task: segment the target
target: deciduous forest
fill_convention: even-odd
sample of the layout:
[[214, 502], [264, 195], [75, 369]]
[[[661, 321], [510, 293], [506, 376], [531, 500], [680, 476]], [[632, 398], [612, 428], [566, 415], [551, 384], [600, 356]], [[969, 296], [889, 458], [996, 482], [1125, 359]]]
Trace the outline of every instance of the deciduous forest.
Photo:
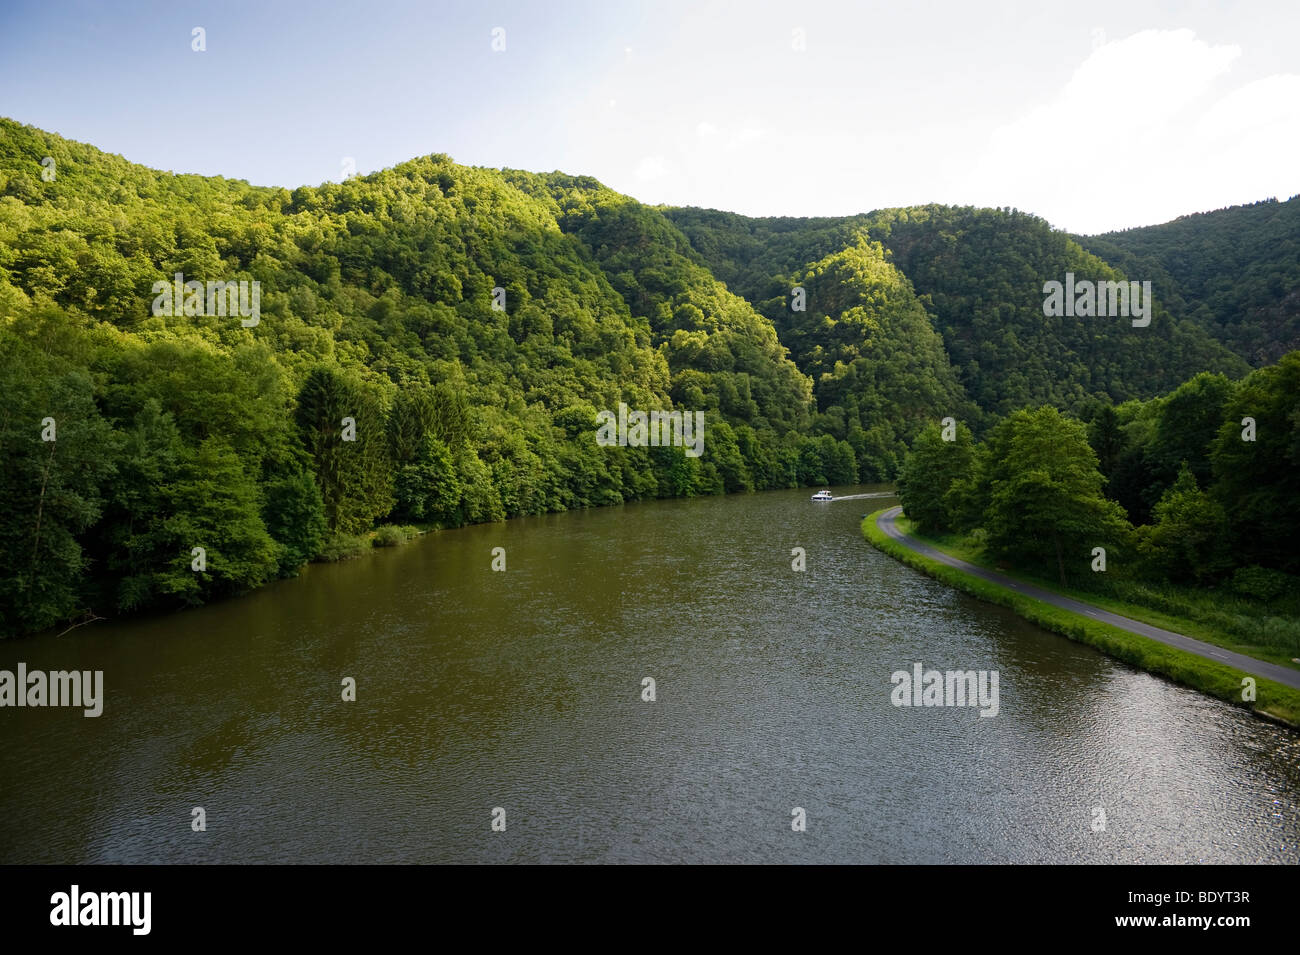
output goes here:
[[[0, 496], [0, 634], [21, 634], [139, 610], [199, 604], [426, 530], [648, 498], [899, 480], [906, 510], [927, 528], [985, 529], [989, 545], [1009, 559], [1038, 562], [1104, 532], [1160, 580], [1288, 590], [1300, 571], [1291, 543], [1300, 529], [1300, 355], [1297, 348], [1299, 200], [1219, 211], [1111, 236], [1071, 237], [1024, 211], [926, 206], [834, 219], [755, 219], [709, 210], [648, 207], [587, 177], [466, 167], [434, 154], [367, 176], [290, 190], [153, 170], [32, 127], [0, 119]], [[1140, 330], [1119, 319], [1044, 317], [1041, 285], [1068, 272], [1096, 279], [1153, 279], [1154, 321]], [[675, 447], [599, 447], [594, 440], [596, 413], [619, 406], [705, 411], [706, 439], [699, 459]], [[251, 327], [230, 315], [154, 313], [154, 283], [257, 281], [261, 315]], [[955, 443], [937, 437], [943, 417], [960, 423]], [[1255, 418], [1258, 441], [1240, 440], [1242, 417]], [[194, 548], [202, 547], [205, 572], [193, 573]]]

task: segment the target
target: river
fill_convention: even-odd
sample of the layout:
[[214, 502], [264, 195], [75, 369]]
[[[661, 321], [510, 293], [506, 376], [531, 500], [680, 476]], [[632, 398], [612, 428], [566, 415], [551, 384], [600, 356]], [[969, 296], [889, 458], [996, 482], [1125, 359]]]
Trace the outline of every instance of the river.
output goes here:
[[[925, 577], [868, 547], [858, 529], [863, 513], [895, 502], [891, 497], [812, 504], [803, 490], [633, 504], [446, 531], [351, 562], [310, 567], [302, 577], [194, 611], [94, 624], [63, 635], [0, 643], [0, 668], [103, 670], [105, 705], [98, 719], [74, 709], [0, 709], [0, 863], [306, 862], [988, 862], [1295, 863], [1300, 861], [1300, 735], [1119, 663]], [[970, 707], [894, 707], [890, 674], [920, 663], [926, 668], [998, 671], [998, 715]], [[806, 571], [792, 570], [794, 547], [806, 550]], [[356, 701], [342, 700], [344, 677], [356, 680]], [[207, 829], [193, 831], [193, 807], [202, 807]], [[504, 809], [505, 831], [492, 830], [494, 808]], [[642, 700], [644, 678], [654, 679], [654, 702]], [[504, 548], [505, 571], [491, 569], [496, 548]], [[791, 828], [802, 808], [807, 831]]]

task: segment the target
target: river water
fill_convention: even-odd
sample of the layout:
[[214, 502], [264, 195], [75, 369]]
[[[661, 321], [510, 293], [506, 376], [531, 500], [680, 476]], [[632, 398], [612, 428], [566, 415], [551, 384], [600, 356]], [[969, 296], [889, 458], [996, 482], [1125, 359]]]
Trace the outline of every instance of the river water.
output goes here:
[[[0, 669], [103, 670], [105, 705], [98, 719], [74, 709], [0, 709], [0, 862], [549, 862], [1300, 862], [1300, 735], [1116, 662], [931, 580], [868, 547], [859, 520], [893, 498], [811, 503], [805, 490], [607, 507], [444, 532], [352, 562], [319, 566], [246, 597], [182, 613], [96, 624], [62, 636], [0, 643]], [[925, 668], [998, 671], [998, 714], [990, 719], [972, 707], [894, 707], [890, 675], [920, 662]], [[356, 701], [341, 700], [344, 677], [356, 680]], [[806, 571], [792, 570], [794, 547], [806, 550]], [[203, 807], [207, 830], [193, 831], [194, 807]], [[491, 570], [496, 547], [504, 548], [505, 572]], [[642, 700], [644, 678], [654, 679], [655, 701]], [[505, 831], [492, 830], [495, 808], [504, 809]], [[802, 808], [807, 831], [791, 828]]]

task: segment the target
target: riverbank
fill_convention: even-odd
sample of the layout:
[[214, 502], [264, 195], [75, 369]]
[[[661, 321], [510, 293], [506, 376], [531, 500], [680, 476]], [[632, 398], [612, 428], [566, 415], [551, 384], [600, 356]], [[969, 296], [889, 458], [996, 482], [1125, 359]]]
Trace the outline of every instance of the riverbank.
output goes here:
[[[998, 606], [964, 597], [865, 548], [860, 515], [892, 501], [813, 504], [804, 490], [643, 502], [461, 527], [277, 581], [254, 593], [188, 610], [107, 620], [59, 639], [0, 642], [0, 670], [104, 672], [103, 715], [90, 720], [73, 708], [13, 707], [0, 711], [0, 818], [2, 857], [23, 864], [326, 864], [341, 857], [368, 864], [692, 862], [950, 864], [1300, 864], [1300, 774], [1294, 733], [1060, 639]], [[999, 717], [983, 719], [974, 708], [893, 707], [890, 674], [918, 663], [941, 668], [999, 669]], [[206, 806], [208, 833], [177, 839], [195, 808]], [[491, 834], [491, 808], [504, 807], [508, 831]], [[791, 834], [791, 811], [806, 809], [807, 833]], [[1106, 809], [1107, 832], [1093, 832], [1094, 807]], [[806, 570], [792, 570], [794, 546], [806, 549]], [[885, 487], [831, 488], [839, 497]], [[491, 566], [496, 547], [508, 558], [499, 572]], [[446, 822], [430, 828], [428, 805]]]
[[[1117, 659], [1211, 695], [1291, 728], [1300, 729], [1300, 691], [1256, 674], [1193, 653], [1050, 604], [1012, 589], [1017, 584], [1003, 585], [933, 559], [890, 536], [876, 523], [891, 507], [868, 514], [861, 526], [867, 541], [886, 554], [934, 578], [981, 599], [1010, 608], [1025, 619], [1054, 632], [1096, 648]], [[1256, 681], [1255, 700], [1243, 700], [1243, 679], [1249, 676]], [[1261, 661], [1262, 668], [1274, 666]]]

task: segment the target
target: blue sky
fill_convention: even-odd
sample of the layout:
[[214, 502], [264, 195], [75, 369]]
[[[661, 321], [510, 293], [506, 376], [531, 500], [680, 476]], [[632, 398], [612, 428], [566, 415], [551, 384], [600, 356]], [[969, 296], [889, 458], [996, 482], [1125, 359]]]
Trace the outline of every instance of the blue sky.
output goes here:
[[[0, 7], [0, 113], [162, 169], [225, 176], [287, 187], [341, 179], [347, 157], [362, 174], [436, 151], [467, 164], [587, 174], [646, 202], [703, 205], [755, 215], [834, 215], [929, 201], [1019, 207], [1072, 231], [1093, 232], [1163, 221], [1181, 214], [1300, 191], [1300, 2], [1045, 2], [735, 3], [339, 3], [112, 3], [6, 0]], [[194, 27], [205, 30], [205, 51], [192, 50]], [[492, 49], [495, 28], [504, 29], [505, 50]]]

